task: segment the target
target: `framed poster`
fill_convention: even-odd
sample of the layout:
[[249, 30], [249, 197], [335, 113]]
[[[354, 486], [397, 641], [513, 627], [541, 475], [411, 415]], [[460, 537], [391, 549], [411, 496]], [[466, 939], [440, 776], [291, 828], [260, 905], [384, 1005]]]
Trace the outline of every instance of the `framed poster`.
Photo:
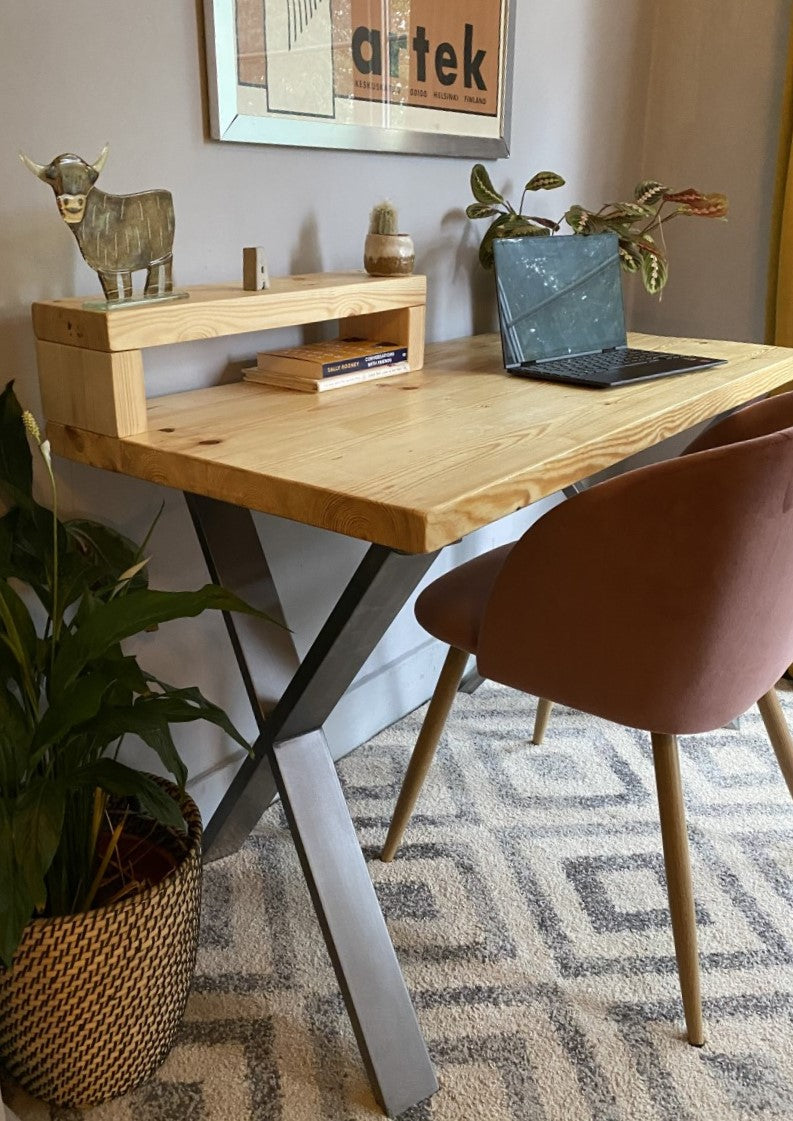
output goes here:
[[513, 0], [272, 0], [205, 0], [211, 133], [216, 139], [241, 142], [492, 158], [508, 154], [511, 86]]

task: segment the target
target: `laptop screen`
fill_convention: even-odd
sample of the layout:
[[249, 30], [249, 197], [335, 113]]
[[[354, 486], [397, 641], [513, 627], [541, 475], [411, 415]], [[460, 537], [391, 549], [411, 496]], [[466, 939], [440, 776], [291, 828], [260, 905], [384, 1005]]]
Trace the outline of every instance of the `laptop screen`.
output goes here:
[[615, 234], [543, 236], [493, 240], [498, 305], [505, 367], [569, 355], [596, 352], [626, 343], [617, 235]]

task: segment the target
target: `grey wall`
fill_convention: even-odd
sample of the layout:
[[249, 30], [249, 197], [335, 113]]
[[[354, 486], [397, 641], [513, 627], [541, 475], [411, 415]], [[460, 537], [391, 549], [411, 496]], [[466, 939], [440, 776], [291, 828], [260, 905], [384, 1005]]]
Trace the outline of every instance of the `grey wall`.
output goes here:
[[[394, 200], [417, 246], [417, 270], [429, 276], [428, 338], [448, 338], [495, 327], [491, 282], [475, 262], [481, 227], [464, 219], [471, 160], [222, 144], [206, 138], [201, 9], [185, 0], [85, 0], [66, 9], [41, 0], [4, 9], [0, 39], [0, 157], [4, 186], [0, 196], [0, 354], [2, 381], [14, 376], [25, 403], [39, 409], [29, 308], [32, 300], [96, 293], [96, 279], [83, 263], [48, 190], [18, 164], [19, 148], [41, 163], [66, 150], [93, 159], [107, 140], [112, 147], [101, 185], [122, 193], [162, 185], [173, 191], [177, 216], [175, 275], [180, 285], [239, 280], [242, 245], [266, 245], [271, 274], [359, 267], [368, 209], [384, 195]], [[573, 201], [592, 204], [623, 195], [645, 174], [729, 192], [734, 203], [731, 222], [672, 244], [672, 283], [662, 305], [635, 290], [630, 293], [633, 320], [662, 332], [759, 338], [775, 124], [788, 0], [710, 0], [695, 7], [680, 0], [558, 0], [552, 5], [517, 2], [511, 157], [488, 165], [496, 185], [517, 193], [533, 171], [549, 168], [563, 173], [570, 186], [542, 200], [556, 217]], [[180, 495], [149, 485], [60, 462], [61, 500], [64, 508], [104, 518], [134, 536], [141, 536], [164, 499], [165, 509], [153, 543], [152, 577], [162, 586], [190, 586], [206, 579]], [[408, 609], [397, 622], [327, 727], [337, 755], [427, 697], [439, 654], [417, 629]], [[304, 649], [360, 553], [358, 543], [263, 518], [297, 642]], [[146, 664], [175, 681], [199, 684], [250, 731], [252, 726], [219, 620], [205, 619], [171, 626], [139, 642]], [[231, 360], [252, 355], [264, 339], [248, 336], [156, 351], [146, 369], [150, 394], [214, 383]], [[233, 768], [234, 753], [215, 731], [197, 725], [182, 736], [191, 764], [193, 789], [206, 813], [211, 810]], [[514, 533], [539, 513], [533, 509], [507, 525], [493, 527], [441, 559], [445, 564]]]
[[776, 157], [779, 108], [792, 6], [784, 0], [699, 0], [695, 5], [682, 0], [665, 0], [657, 8], [652, 37], [652, 53], [648, 82], [642, 167], [677, 188], [693, 185], [707, 191], [727, 191], [731, 213], [726, 223], [690, 218], [675, 219], [667, 228], [671, 279], [662, 301], [634, 300], [634, 321], [639, 328], [675, 335], [754, 340], [763, 338], [769, 227]]

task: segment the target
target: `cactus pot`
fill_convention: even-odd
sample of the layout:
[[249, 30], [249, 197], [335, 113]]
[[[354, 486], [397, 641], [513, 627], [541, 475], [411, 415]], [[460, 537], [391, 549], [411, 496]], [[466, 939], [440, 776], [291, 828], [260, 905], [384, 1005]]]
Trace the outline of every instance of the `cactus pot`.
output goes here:
[[415, 257], [413, 241], [410, 235], [402, 233], [390, 234], [368, 233], [365, 240], [364, 253], [364, 267], [370, 275], [379, 276], [410, 275], [413, 271]]
[[0, 1064], [28, 1093], [61, 1107], [89, 1107], [123, 1094], [147, 1079], [166, 1057], [182, 1018], [195, 965], [201, 889], [201, 819], [196, 805], [173, 785], [163, 782], [165, 789], [178, 800], [187, 825], [187, 835], [175, 835], [163, 829], [157, 838], [160, 858], [170, 851], [172, 870], [158, 882], [138, 893], [83, 913], [30, 920], [10, 969], [0, 969]]

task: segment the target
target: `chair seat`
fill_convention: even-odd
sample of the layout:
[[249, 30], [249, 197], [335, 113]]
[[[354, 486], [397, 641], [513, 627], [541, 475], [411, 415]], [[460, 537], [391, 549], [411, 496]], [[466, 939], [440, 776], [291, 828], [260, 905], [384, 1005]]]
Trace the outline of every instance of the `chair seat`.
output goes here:
[[415, 616], [424, 629], [447, 644], [470, 654], [476, 654], [481, 622], [486, 604], [495, 581], [508, 554], [514, 546], [512, 542], [489, 551], [444, 574], [422, 591], [415, 604]]

